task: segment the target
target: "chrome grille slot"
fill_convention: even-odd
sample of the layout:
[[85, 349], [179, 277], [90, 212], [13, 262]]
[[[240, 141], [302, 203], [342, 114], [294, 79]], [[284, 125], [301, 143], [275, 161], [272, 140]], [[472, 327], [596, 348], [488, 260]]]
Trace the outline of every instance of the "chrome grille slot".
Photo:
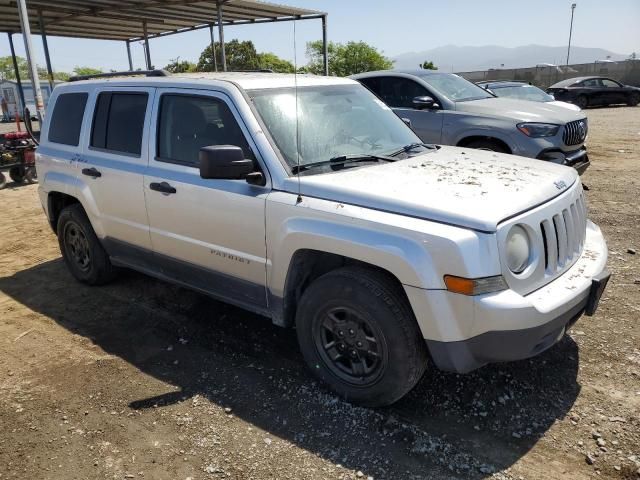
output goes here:
[[563, 137], [563, 142], [567, 145], [577, 145], [585, 141], [587, 135], [588, 129], [587, 119], [585, 119], [574, 121], [568, 123], [564, 126]]
[[565, 222], [565, 226], [567, 234], [567, 247], [565, 261], [573, 256], [573, 249], [575, 242], [576, 237], [574, 225], [569, 210], [564, 209], [562, 213]]
[[544, 252], [545, 270], [547, 274], [552, 274], [573, 260], [576, 256], [580, 254], [584, 245], [586, 232], [586, 207], [581, 194], [576, 201], [551, 218], [543, 220], [540, 224], [540, 231], [542, 236]]
[[559, 266], [564, 266], [564, 259], [566, 258], [567, 246], [567, 235], [565, 222], [562, 214], [556, 214], [553, 218], [557, 240], [558, 250], [558, 262]]

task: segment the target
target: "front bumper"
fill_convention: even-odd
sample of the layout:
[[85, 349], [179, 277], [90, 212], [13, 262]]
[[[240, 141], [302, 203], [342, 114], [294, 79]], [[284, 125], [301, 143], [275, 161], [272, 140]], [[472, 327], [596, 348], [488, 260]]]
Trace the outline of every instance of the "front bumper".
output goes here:
[[530, 358], [543, 352], [554, 345], [563, 337], [565, 333], [583, 314], [593, 315], [610, 276], [609, 272], [605, 270], [598, 277], [593, 279], [589, 294], [574, 306], [547, 323], [534, 327], [521, 330], [491, 331], [464, 341], [448, 342], [427, 341], [430, 352], [437, 366], [442, 370], [464, 373], [471, 371], [489, 363], [512, 361]]
[[568, 153], [558, 149], [547, 149], [542, 151], [537, 157], [539, 159], [573, 167], [578, 171], [579, 175], [582, 175], [590, 165], [590, 161], [585, 147], [584, 146], [579, 149]]
[[422, 294], [411, 288], [405, 288], [435, 364], [443, 370], [465, 373], [489, 363], [523, 359], [539, 354], [559, 341], [567, 329], [585, 313], [592, 314], [609, 277], [606, 269], [607, 247], [599, 228], [589, 221], [583, 252], [574, 265], [550, 283], [526, 296], [510, 290], [472, 297], [439, 290], [422, 290]]

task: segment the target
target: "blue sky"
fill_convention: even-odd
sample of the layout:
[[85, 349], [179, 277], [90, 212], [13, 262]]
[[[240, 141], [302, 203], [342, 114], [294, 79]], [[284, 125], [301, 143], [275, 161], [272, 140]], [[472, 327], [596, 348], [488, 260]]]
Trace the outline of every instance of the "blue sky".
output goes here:
[[[571, 0], [531, 0], [525, 1], [503, 0], [397, 0], [393, 2], [364, 0], [276, 0], [272, 3], [287, 4], [329, 12], [328, 39], [339, 42], [362, 40], [375, 46], [389, 56], [412, 51], [420, 51], [448, 44], [463, 45], [497, 45], [510, 47], [531, 44], [562, 46], [567, 44]], [[640, 54], [640, 0], [575, 0], [578, 5], [575, 14], [572, 44], [585, 47], [598, 47], [625, 54], [635, 51]], [[127, 68], [126, 50], [123, 42], [117, 42], [50, 37], [49, 42], [54, 70], [70, 71], [77, 65], [123, 70]], [[288, 22], [262, 25], [235, 26], [225, 29], [225, 39], [252, 40], [259, 51], [271, 51], [284, 58], [294, 60], [293, 23]], [[207, 29], [151, 40], [152, 64], [160, 68], [176, 57], [196, 61], [209, 39]], [[296, 30], [298, 65], [306, 63], [304, 54], [307, 41], [321, 39], [321, 20], [297, 21]], [[143, 50], [138, 43], [132, 45], [135, 67], [143, 67]], [[45, 66], [40, 37], [34, 36], [33, 41], [39, 65]], [[5, 34], [0, 39], [0, 56], [9, 55], [9, 46]], [[23, 39], [14, 35], [17, 53], [23, 55]]]

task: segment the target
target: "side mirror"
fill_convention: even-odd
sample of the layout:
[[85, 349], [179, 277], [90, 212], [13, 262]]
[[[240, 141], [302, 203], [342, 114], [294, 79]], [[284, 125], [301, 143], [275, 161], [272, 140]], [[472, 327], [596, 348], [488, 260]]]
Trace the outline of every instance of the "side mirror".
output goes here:
[[401, 119], [405, 124], [406, 125], [410, 128], [412, 128], [412, 123], [410, 119], [408, 118], [402, 117]]
[[428, 96], [419, 96], [413, 98], [412, 103], [414, 108], [420, 110], [427, 109], [438, 108], [439, 106], [432, 97]]
[[254, 171], [254, 165], [252, 160], [244, 158], [244, 152], [240, 147], [229, 145], [212, 145], [201, 148], [199, 153], [200, 173], [201, 178], [206, 179], [244, 179], [248, 175]]

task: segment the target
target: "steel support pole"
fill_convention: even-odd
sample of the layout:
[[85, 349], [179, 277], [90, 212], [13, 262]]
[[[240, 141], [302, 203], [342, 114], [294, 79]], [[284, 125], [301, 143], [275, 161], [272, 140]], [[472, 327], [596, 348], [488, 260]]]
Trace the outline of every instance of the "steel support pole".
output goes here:
[[223, 15], [222, 6], [222, 2], [217, 2], [217, 21], [218, 25], [220, 46], [222, 67], [223, 71], [227, 72], [226, 56], [224, 38]]
[[126, 43], [127, 55], [128, 57], [129, 71], [133, 71], [133, 64], [131, 51], [130, 42], [131, 41], [127, 40], [124, 42]]
[[54, 78], [51, 63], [46, 32], [46, 28], [42, 14], [42, 10], [38, 10], [39, 22], [44, 51], [49, 83], [51, 91], [52, 93], [54, 86]]
[[322, 15], [322, 27], [323, 49], [323, 59], [324, 75], [329, 75], [328, 53], [327, 30], [327, 15]]
[[209, 24], [210, 40], [211, 44], [212, 56], [214, 71], [218, 72], [217, 61], [215, 51], [215, 43], [213, 29], [213, 24], [211, 24], [210, 26]]
[[151, 70], [152, 68], [150, 56], [149, 45], [147, 29], [147, 22], [143, 20], [144, 48], [145, 46], [145, 56], [146, 66], [147, 70]]
[[36, 107], [37, 114], [40, 122], [41, 123], [44, 118], [44, 104], [38, 75], [37, 66], [35, 62], [31, 40], [31, 34], [27, 8], [25, 0], [17, 0], [18, 9], [25, 47], [25, 51], [29, 68]]
[[[25, 100], [23, 87], [21, 81], [19, 69], [13, 41], [12, 37], [12, 33], [8, 32], [8, 37], [10, 49], [17, 85], [19, 97], [20, 97], [20, 101], [23, 107], [26, 105]], [[20, 113], [20, 117], [22, 117], [22, 113]]]
[[567, 56], [566, 65], [569, 65], [570, 53], [572, 30], [574, 15], [574, 11], [576, 7], [576, 3], [571, 4], [571, 15], [570, 28], [568, 45]]

